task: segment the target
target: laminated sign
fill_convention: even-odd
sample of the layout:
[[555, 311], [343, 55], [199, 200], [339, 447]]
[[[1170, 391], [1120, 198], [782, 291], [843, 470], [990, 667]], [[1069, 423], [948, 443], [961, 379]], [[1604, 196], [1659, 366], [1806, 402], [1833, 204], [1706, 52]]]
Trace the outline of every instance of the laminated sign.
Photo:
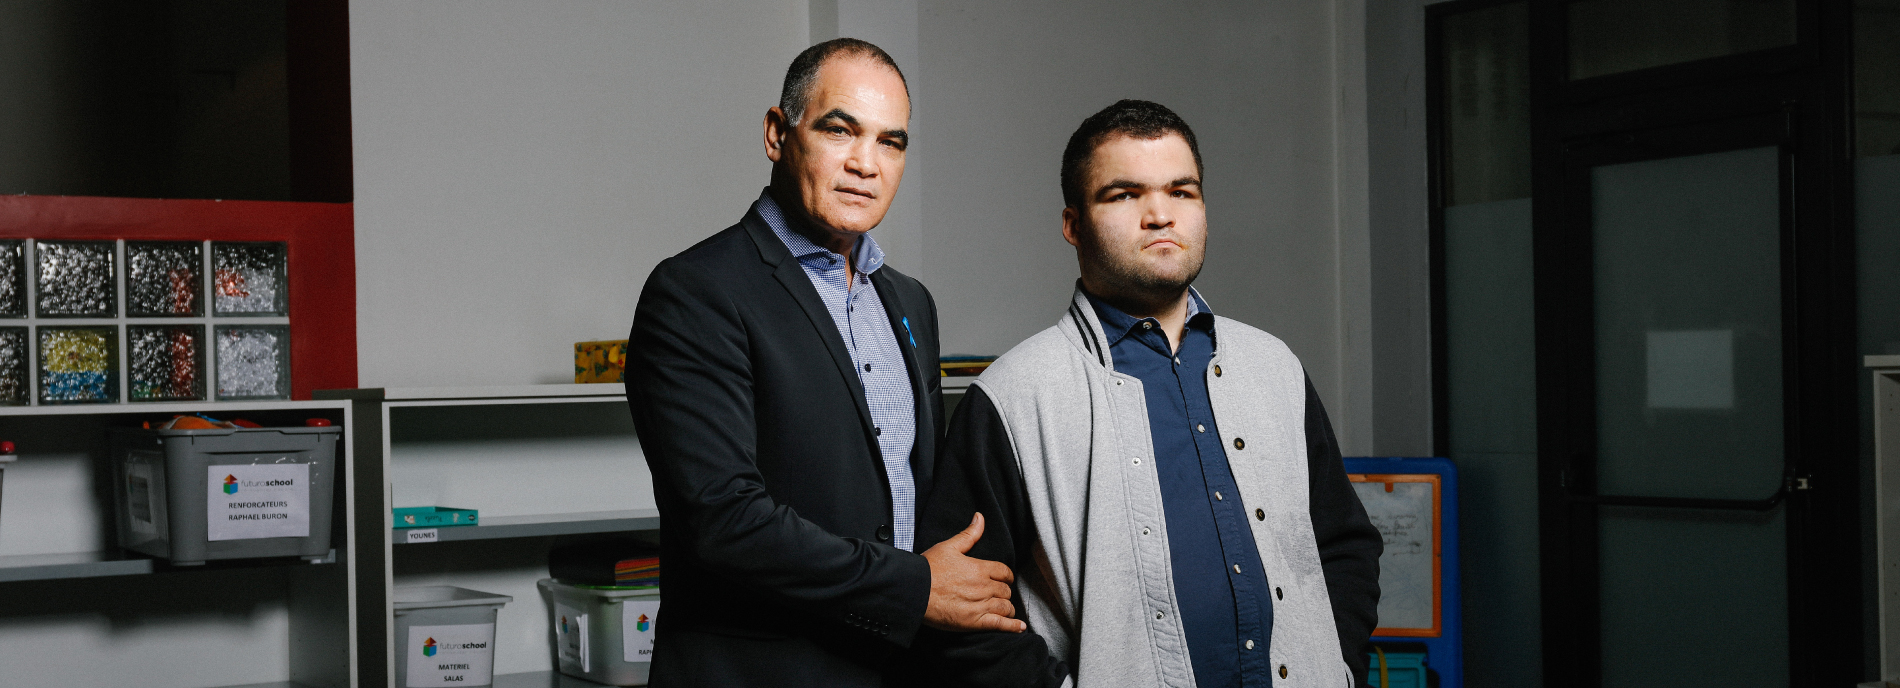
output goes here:
[[654, 631], [660, 606], [659, 601], [643, 601], [629, 600], [623, 604], [623, 662], [652, 662], [654, 643]]
[[310, 464], [255, 464], [251, 465], [215, 465], [207, 467], [207, 540], [214, 541], [287, 537], [308, 537], [310, 525]]
[[410, 626], [407, 648], [407, 673], [405, 684], [406, 688], [430, 688], [444, 686], [486, 686], [492, 684], [494, 623], [482, 624]]

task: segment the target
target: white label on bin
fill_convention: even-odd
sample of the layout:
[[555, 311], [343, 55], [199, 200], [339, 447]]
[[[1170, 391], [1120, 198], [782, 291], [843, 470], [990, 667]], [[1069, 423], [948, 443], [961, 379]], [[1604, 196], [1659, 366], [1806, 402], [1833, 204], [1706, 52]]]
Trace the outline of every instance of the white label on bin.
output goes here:
[[155, 495], [152, 465], [147, 463], [125, 463], [126, 472], [128, 511], [130, 528], [135, 534], [145, 537], [155, 537], [158, 531], [155, 519], [154, 499]]
[[445, 686], [485, 686], [492, 683], [494, 624], [417, 626], [410, 627], [407, 649], [407, 673], [405, 687], [410, 688], [431, 688]]
[[430, 528], [426, 529], [406, 529], [406, 543], [427, 543], [438, 542], [439, 529]]
[[623, 662], [652, 662], [654, 643], [654, 631], [660, 606], [659, 601], [629, 600], [623, 604], [622, 634], [623, 638]]
[[254, 464], [250, 465], [215, 465], [207, 467], [207, 539], [213, 541], [289, 537], [308, 537], [310, 529], [310, 464]]
[[583, 637], [582, 635], [586, 624], [586, 617], [576, 609], [565, 605], [555, 604], [555, 631], [560, 661], [563, 667], [577, 667], [584, 671], [592, 670], [586, 666]]

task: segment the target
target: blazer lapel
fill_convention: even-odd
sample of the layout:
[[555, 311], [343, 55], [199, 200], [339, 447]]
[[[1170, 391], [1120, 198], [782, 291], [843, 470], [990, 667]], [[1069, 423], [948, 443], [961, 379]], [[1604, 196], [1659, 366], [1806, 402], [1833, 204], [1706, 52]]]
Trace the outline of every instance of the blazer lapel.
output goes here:
[[756, 210], [750, 210], [742, 221], [758, 247], [764, 261], [775, 266], [774, 276], [800, 306], [819, 337], [824, 342], [837, 371], [841, 376], [859, 413], [863, 430], [870, 438], [873, 425], [861, 381], [855, 372], [851, 358], [834, 321], [802, 267]]

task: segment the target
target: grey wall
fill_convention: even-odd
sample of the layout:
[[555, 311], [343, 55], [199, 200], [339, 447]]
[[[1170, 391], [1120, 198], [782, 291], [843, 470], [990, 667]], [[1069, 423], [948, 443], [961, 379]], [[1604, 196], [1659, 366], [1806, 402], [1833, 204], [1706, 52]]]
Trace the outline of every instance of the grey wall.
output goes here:
[[1059, 237], [1058, 156], [1068, 134], [1084, 116], [1122, 97], [1148, 98], [1174, 106], [1198, 129], [1206, 157], [1214, 244], [1200, 287], [1217, 310], [1278, 334], [1304, 359], [1350, 454], [1372, 451], [1371, 281], [1366, 209], [1364, 21], [1358, 1], [1307, 3], [1188, 2], [1157, 12], [1147, 4], [805, 0], [764, 4], [502, 3], [362, 3], [351, 6], [361, 385], [368, 386], [544, 383], [569, 380], [572, 342], [624, 337], [640, 284], [654, 263], [736, 220], [767, 179], [758, 126], [790, 58], [812, 40], [853, 34], [884, 44], [901, 62], [913, 87], [914, 141], [903, 191], [878, 236], [899, 268], [923, 277], [941, 305], [946, 351], [996, 354], [1055, 320], [1074, 276], [1073, 253]]
[[737, 220], [769, 179], [759, 127], [791, 57], [808, 44], [805, 2], [702, 2], [689, 4], [605, 2], [524, 3], [470, 0], [458, 2], [352, 3], [350, 19], [355, 166], [360, 385], [371, 386], [571, 383], [573, 342], [625, 338], [639, 288], [654, 264]]
[[996, 354], [1056, 321], [1077, 276], [1073, 249], [1060, 238], [1059, 156], [1068, 136], [1084, 117], [1121, 98], [1143, 98], [1169, 105], [1194, 126], [1203, 152], [1210, 219], [1210, 257], [1198, 285], [1215, 310], [1278, 334], [1301, 357], [1334, 416], [1350, 452], [1370, 451], [1364, 414], [1362, 333], [1346, 328], [1364, 315], [1363, 180], [1363, 86], [1349, 88], [1360, 30], [1331, 3], [1183, 2], [1159, 12], [1149, 3], [921, 2], [920, 55], [928, 73], [915, 92], [917, 108], [931, 125], [912, 150], [931, 174], [923, 192], [925, 276], [941, 308], [946, 352]]

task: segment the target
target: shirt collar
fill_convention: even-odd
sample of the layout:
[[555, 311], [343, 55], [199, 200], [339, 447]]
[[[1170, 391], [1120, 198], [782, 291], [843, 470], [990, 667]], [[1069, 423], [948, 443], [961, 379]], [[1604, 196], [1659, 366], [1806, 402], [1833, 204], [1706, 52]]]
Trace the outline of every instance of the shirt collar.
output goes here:
[[[1145, 322], [1150, 328], [1160, 325], [1155, 318], [1135, 318], [1083, 290], [1084, 295], [1094, 307], [1102, 324], [1107, 341], [1111, 347], [1133, 333]], [[1187, 319], [1186, 323], [1188, 327], [1212, 333], [1214, 324], [1211, 310], [1195, 289], [1190, 287]]]
[[[810, 265], [822, 270], [844, 268], [842, 256], [814, 243], [807, 237], [791, 229], [790, 223], [782, 209], [771, 196], [768, 187], [761, 195], [754, 207], [775, 234], [801, 264]], [[885, 254], [869, 234], [863, 234], [854, 251], [857, 270], [860, 274], [869, 275], [877, 271], [885, 261]]]

